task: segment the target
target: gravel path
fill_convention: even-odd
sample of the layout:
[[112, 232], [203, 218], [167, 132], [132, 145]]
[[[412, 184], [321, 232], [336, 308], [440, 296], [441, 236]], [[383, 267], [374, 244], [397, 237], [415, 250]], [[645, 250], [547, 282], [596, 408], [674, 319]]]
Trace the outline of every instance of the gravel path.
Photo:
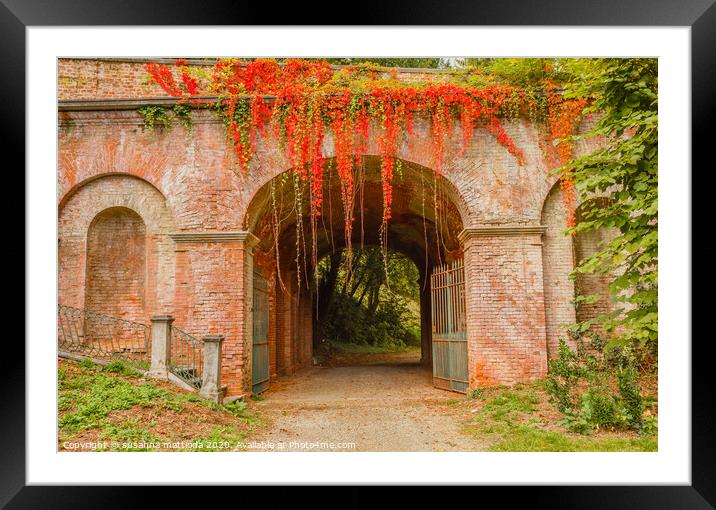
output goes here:
[[461, 433], [461, 419], [447, 403], [465, 396], [433, 388], [431, 372], [414, 363], [406, 363], [398, 356], [393, 362], [360, 366], [316, 367], [305, 369], [293, 376], [281, 378], [264, 394], [262, 401], [252, 403], [252, 409], [267, 420], [269, 425], [247, 440], [247, 450], [300, 451], [474, 451], [484, 449], [484, 445]]

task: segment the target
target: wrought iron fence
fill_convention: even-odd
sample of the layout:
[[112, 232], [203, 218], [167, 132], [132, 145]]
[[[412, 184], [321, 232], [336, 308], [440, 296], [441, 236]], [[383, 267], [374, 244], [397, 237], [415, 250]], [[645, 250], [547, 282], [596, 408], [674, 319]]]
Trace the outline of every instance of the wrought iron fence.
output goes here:
[[58, 348], [62, 350], [98, 358], [118, 357], [134, 361], [149, 362], [150, 358], [150, 329], [147, 325], [117, 318], [95, 312], [63, 305], [58, 305]]
[[171, 326], [171, 344], [169, 368], [171, 372], [195, 388], [200, 389], [202, 385], [203, 373], [203, 343], [194, 337], [174, 326]]

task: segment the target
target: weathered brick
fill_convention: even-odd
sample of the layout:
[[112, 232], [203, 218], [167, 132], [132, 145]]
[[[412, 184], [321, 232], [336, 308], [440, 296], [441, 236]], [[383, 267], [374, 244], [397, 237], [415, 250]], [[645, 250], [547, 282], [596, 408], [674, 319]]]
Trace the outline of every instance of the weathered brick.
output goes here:
[[[303, 279], [299, 290], [294, 262], [296, 241], [289, 221], [281, 234], [282, 262], [277, 268], [267, 216], [266, 185], [291, 167], [284, 153], [272, 137], [259, 137], [252, 167], [246, 175], [237, 172], [221, 121], [208, 110], [194, 110], [191, 131], [181, 126], [146, 130], [137, 111], [106, 109], [62, 111], [59, 115], [58, 220], [59, 302], [88, 308], [147, 322], [152, 314], [174, 314], [175, 325], [198, 337], [208, 334], [224, 334], [222, 376], [230, 396], [249, 393], [251, 386], [252, 282], [255, 267], [269, 282], [269, 343], [271, 376], [291, 373], [312, 363], [313, 303]], [[461, 131], [457, 128], [446, 145], [446, 159], [439, 185], [445, 204], [436, 220], [430, 193], [423, 203], [424, 181], [432, 185], [433, 154], [429, 119], [416, 118], [413, 136], [400, 140], [399, 155], [406, 165], [395, 183], [394, 220], [390, 228], [389, 247], [408, 253], [423, 274], [442, 260], [465, 256], [470, 387], [534, 380], [546, 375], [548, 355], [554, 355], [562, 324], [574, 320], [574, 283], [567, 277], [574, 265], [572, 239], [559, 234], [566, 227], [559, 188], [548, 170], [554, 166], [554, 154], [544, 129], [523, 118], [505, 122], [505, 129], [526, 155], [522, 167], [487, 130], [477, 125], [472, 143], [463, 152]], [[158, 86], [146, 82], [142, 62], [59, 59], [59, 99], [89, 100], [167, 96]], [[365, 241], [370, 244], [378, 241], [377, 222], [382, 206], [379, 182], [365, 185]], [[335, 190], [325, 198], [335, 200], [336, 220], [330, 226], [336, 242], [343, 243], [339, 199]], [[375, 128], [368, 144], [367, 166], [374, 171], [380, 160]], [[465, 236], [463, 244], [457, 240], [459, 231], [503, 227], [501, 233]], [[578, 259], [595, 247], [595, 241], [586, 237], [575, 242]], [[577, 286], [605, 293], [605, 281], [581, 279]], [[421, 305], [424, 331], [430, 328], [428, 296]], [[255, 251], [245, 236], [250, 231], [262, 237]], [[330, 158], [335, 149], [329, 136], [324, 143], [324, 154]], [[332, 246], [323, 234], [319, 256], [328, 253]], [[577, 151], [591, 150], [599, 140], [579, 143]], [[355, 218], [354, 243], [360, 242], [359, 218]], [[225, 233], [225, 238], [201, 237], [206, 232]], [[444, 247], [434, 240], [435, 230], [441, 230]], [[582, 314], [595, 314], [603, 309], [593, 307]], [[546, 226], [544, 234], [533, 228]]]

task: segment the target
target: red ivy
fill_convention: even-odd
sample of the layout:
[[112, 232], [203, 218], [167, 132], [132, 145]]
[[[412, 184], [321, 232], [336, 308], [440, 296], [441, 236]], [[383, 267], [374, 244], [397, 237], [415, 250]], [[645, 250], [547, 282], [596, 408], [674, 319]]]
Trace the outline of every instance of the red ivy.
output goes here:
[[[326, 169], [323, 146], [327, 130], [332, 137], [344, 211], [347, 243], [351, 238], [355, 189], [354, 164], [367, 150], [371, 119], [379, 126], [377, 140], [381, 164], [381, 180], [383, 192], [383, 222], [391, 220], [393, 174], [397, 163], [399, 141], [404, 134], [413, 135], [413, 117], [421, 114], [431, 120], [433, 168], [438, 177], [444, 169], [446, 148], [453, 134], [456, 120], [460, 121], [463, 151], [468, 147], [476, 128], [485, 128], [523, 166], [525, 156], [506, 131], [499, 117], [507, 106], [515, 104], [523, 110], [535, 107], [533, 98], [517, 87], [496, 85], [481, 89], [451, 84], [397, 85], [380, 80], [374, 70], [368, 70], [368, 80], [359, 87], [340, 86], [333, 82], [334, 72], [327, 62], [288, 59], [283, 66], [272, 60], [259, 59], [246, 63], [227, 58], [217, 62], [211, 72], [209, 83], [204, 93], [221, 96], [221, 107], [227, 120], [227, 131], [242, 171], [248, 173], [256, 147], [256, 134], [264, 130], [267, 124], [273, 124], [272, 134], [280, 140], [297, 175], [310, 185], [312, 215], [320, 216], [323, 200], [323, 182]], [[571, 136], [584, 106], [584, 100], [566, 100], [550, 85], [548, 89], [550, 132], [552, 140]], [[198, 80], [189, 73], [184, 58], [176, 61], [181, 79], [180, 85], [166, 66], [148, 62], [146, 68], [153, 80], [172, 96], [184, 99], [202, 94]], [[569, 225], [574, 223], [574, 193], [569, 172], [565, 171], [561, 180]], [[572, 158], [571, 143], [563, 142], [557, 147], [562, 165]], [[358, 71], [349, 67], [344, 74], [353, 75]]]
[[548, 83], [546, 88], [549, 110], [550, 137], [552, 141], [557, 143], [556, 147], [560, 163], [564, 168], [560, 177], [560, 184], [564, 208], [567, 219], [567, 226], [572, 228], [575, 224], [576, 199], [572, 169], [565, 166], [573, 157], [573, 143], [568, 139], [576, 134], [576, 128], [586, 104], [586, 100], [582, 98], [568, 99], [558, 92], [556, 86], [552, 83]]

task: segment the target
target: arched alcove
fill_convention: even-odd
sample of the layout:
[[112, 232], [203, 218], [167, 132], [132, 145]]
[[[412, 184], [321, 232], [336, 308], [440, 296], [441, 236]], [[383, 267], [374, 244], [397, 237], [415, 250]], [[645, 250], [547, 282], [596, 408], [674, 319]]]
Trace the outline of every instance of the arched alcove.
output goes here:
[[542, 211], [541, 222], [546, 228], [543, 238], [542, 252], [545, 310], [545, 328], [547, 340], [548, 357], [553, 357], [557, 355], [560, 338], [567, 338], [563, 325], [573, 323], [575, 319], [575, 309], [573, 301], [575, 294], [574, 281], [569, 277], [574, 268], [573, 240], [571, 235], [564, 233], [567, 228], [562, 192], [558, 181], [552, 188], [545, 200]]
[[85, 290], [85, 309], [132, 321], [143, 321], [145, 317], [147, 268], [146, 267], [146, 225], [138, 214], [130, 209], [122, 207], [113, 207], [101, 211], [90, 224], [87, 234], [87, 244]]
[[[141, 219], [144, 230], [145, 275], [144, 284], [144, 314], [140, 321], [146, 324], [153, 313], [172, 313], [174, 308], [175, 272], [174, 242], [169, 234], [175, 231], [174, 217], [162, 193], [150, 183], [134, 176], [114, 173], [92, 178], [75, 187], [60, 203], [58, 213], [58, 298], [60, 304], [80, 308], [96, 304], [95, 298], [86, 299], [86, 290], [91, 284], [87, 280], [88, 275], [96, 273], [88, 267], [91, 251], [97, 253], [105, 249], [107, 257], [118, 256], [125, 250], [120, 246], [113, 251], [102, 246], [101, 238], [117, 246], [109, 234], [113, 221], [118, 228], [123, 221], [129, 225], [128, 215], [119, 214], [113, 220], [109, 211], [129, 211]], [[117, 293], [125, 291], [117, 284]], [[127, 315], [135, 315], [136, 309]]]

